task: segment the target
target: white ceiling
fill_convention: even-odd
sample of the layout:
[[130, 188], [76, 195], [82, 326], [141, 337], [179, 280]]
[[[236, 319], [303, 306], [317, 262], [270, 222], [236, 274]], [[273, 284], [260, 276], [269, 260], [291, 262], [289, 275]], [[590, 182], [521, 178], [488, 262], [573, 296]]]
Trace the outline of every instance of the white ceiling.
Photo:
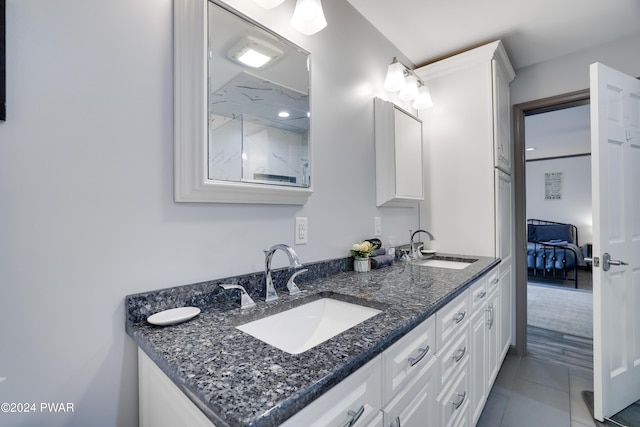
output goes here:
[[346, 0], [352, 5], [416, 65], [420, 66], [446, 56], [498, 39], [502, 40], [515, 69], [525, 67], [626, 37], [640, 31], [640, 0], [634, 0], [459, 0]]
[[525, 148], [534, 148], [534, 151], [528, 151], [524, 154], [527, 160], [591, 153], [590, 130], [590, 105], [588, 104], [527, 116], [525, 118]]

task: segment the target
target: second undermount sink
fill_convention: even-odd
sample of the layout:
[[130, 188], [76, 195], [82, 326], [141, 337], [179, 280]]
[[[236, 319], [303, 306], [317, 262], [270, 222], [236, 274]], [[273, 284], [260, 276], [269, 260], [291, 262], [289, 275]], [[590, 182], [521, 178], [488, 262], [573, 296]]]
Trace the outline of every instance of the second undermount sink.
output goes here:
[[349, 329], [381, 312], [381, 310], [373, 308], [325, 297], [285, 311], [238, 326], [236, 328], [256, 338], [290, 354], [299, 354]]
[[437, 256], [430, 258], [426, 259], [422, 259], [414, 261], [413, 263], [420, 266], [435, 267], [439, 268], [456, 269], [460, 270], [465, 268], [474, 263], [478, 259], [450, 257]]

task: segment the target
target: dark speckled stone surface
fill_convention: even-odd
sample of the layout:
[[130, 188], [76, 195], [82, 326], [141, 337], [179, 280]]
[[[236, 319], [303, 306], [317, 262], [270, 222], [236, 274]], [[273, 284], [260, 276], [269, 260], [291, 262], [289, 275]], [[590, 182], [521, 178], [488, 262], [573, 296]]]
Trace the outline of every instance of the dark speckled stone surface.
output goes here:
[[[303, 293], [292, 297], [284, 289], [290, 271], [280, 269], [277, 287], [280, 298], [268, 304], [264, 302], [264, 273], [259, 273], [128, 296], [126, 330], [131, 337], [192, 401], [218, 426], [277, 426], [383, 351], [420, 323], [463, 291], [480, 276], [499, 263], [498, 258], [472, 257], [479, 259], [464, 270], [423, 267], [403, 262], [366, 273], [349, 272], [349, 259], [312, 264], [311, 274], [297, 282]], [[378, 315], [299, 355], [288, 354], [236, 329], [237, 325], [305, 303], [323, 296], [327, 296], [374, 307], [383, 310]], [[163, 327], [149, 325], [145, 319], [149, 315], [162, 310], [187, 305], [201, 307], [202, 313], [186, 323]], [[256, 308], [240, 311], [238, 292], [220, 292], [219, 283], [237, 283], [245, 285], [257, 304]]]

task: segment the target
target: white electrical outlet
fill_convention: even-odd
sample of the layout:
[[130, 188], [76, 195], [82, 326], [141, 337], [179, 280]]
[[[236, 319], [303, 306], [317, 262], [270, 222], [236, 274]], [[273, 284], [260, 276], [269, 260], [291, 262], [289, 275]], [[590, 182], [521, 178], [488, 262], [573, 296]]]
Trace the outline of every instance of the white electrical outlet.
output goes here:
[[308, 236], [308, 219], [305, 217], [295, 217], [295, 238], [294, 240], [295, 244], [307, 244]]
[[374, 236], [377, 237], [382, 236], [382, 230], [381, 217], [374, 217]]

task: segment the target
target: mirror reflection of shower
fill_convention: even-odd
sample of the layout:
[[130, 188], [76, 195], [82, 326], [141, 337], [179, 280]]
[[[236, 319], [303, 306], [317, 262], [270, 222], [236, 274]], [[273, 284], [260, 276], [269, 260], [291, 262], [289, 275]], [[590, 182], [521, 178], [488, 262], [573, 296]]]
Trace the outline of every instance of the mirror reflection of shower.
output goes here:
[[307, 187], [310, 183], [310, 169], [309, 142], [310, 126], [308, 53], [243, 17], [237, 15], [213, 2], [209, 2], [209, 61], [208, 80], [209, 84], [208, 105], [209, 126], [208, 137], [208, 179], [215, 180]]

